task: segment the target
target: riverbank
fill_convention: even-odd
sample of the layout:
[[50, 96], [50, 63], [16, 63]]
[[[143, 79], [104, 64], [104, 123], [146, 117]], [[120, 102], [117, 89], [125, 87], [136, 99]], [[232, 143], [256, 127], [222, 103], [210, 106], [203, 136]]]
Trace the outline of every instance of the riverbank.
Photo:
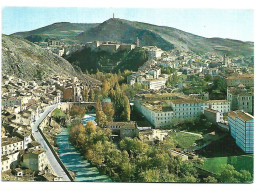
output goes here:
[[[62, 161], [66, 167], [67, 168], [75, 173], [75, 181], [88, 182], [110, 182], [112, 181], [107, 175], [101, 174], [97, 167], [94, 166], [81, 155], [74, 147], [69, 140], [69, 133], [67, 128], [63, 128], [60, 133], [56, 136], [56, 143], [58, 148], [57, 151], [59, 154], [59, 156]], [[81, 122], [85, 125], [89, 119], [95, 123], [95, 114], [88, 114], [90, 115], [85, 115], [83, 121]]]
[[[63, 127], [52, 118], [54, 117], [51, 117], [49, 121], [49, 125], [46, 125], [43, 129], [43, 131], [42, 131], [46, 139], [52, 147], [55, 152], [56, 153], [58, 157], [60, 157], [57, 144], [56, 141], [56, 136], [61, 133], [62, 130], [66, 128]], [[67, 168], [70, 175], [73, 179], [75, 179], [76, 173], [74, 171], [70, 170], [66, 167]]]

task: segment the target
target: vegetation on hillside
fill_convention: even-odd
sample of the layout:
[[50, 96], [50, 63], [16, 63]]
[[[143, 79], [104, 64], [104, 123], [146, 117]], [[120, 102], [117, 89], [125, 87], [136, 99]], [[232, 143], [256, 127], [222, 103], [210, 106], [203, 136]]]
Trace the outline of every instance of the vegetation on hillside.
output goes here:
[[214, 78], [213, 78], [209, 75], [205, 75], [205, 78], [203, 79], [198, 77], [198, 75], [190, 75], [189, 77], [188, 75], [187, 87], [186, 85], [183, 89], [183, 93], [188, 95], [191, 94], [209, 93], [209, 99], [216, 100], [221, 100], [226, 99], [227, 94], [226, 96], [227, 83], [225, 78], [219, 76]]
[[111, 53], [104, 51], [93, 51], [89, 48], [84, 48], [84, 49], [73, 53], [70, 55], [65, 57], [73, 66], [77, 66], [81, 68], [81, 70], [85, 72], [87, 69], [88, 73], [95, 73], [98, 71], [107, 71], [107, 66], [111, 67], [109, 68], [115, 68], [111, 71], [116, 72], [119, 70], [123, 71], [126, 70], [130, 70], [135, 71], [147, 61], [147, 55], [145, 51], [143, 49], [139, 48], [134, 49], [129, 52], [125, 50], [114, 52], [116, 53]]
[[63, 125], [65, 125], [65, 122], [67, 118], [67, 115], [60, 109], [55, 109], [52, 113], [52, 117], [53, 117], [55, 121]]
[[62, 39], [68, 41], [68, 40], [73, 41], [75, 41], [74, 37], [83, 32], [91, 28], [96, 26], [98, 24], [92, 23], [89, 24], [85, 23], [77, 23], [61, 22], [57, 22], [59, 23], [55, 23], [30, 31], [23, 32], [19, 32], [12, 34], [13, 36], [25, 38], [28, 40], [32, 42], [39, 41], [41, 38], [41, 41], [46, 41], [49, 39]]
[[[19, 32], [12, 35], [34, 41], [40, 36], [43, 39], [54, 38], [72, 42], [78, 42], [83, 43], [96, 40], [105, 41], [116, 41], [124, 43], [130, 43], [135, 44], [137, 36], [140, 40], [141, 46], [145, 46], [154, 45], [165, 50], [177, 49], [187, 51], [192, 51], [196, 53], [201, 54], [208, 52], [214, 52], [220, 54], [225, 54], [229, 56], [235, 56], [239, 55], [246, 56], [252, 56], [254, 53], [254, 42], [245, 42], [236, 40], [217, 38], [206, 38], [186, 32], [170, 27], [164, 26], [160, 26], [139, 22], [134, 22], [116, 18], [118, 19], [109, 19], [100, 24], [74, 23], [64, 22], [56, 23], [34, 30], [26, 32]], [[37, 34], [37, 38], [35, 38]]]
[[126, 70], [137, 71], [139, 67], [143, 65], [148, 59], [147, 54], [145, 50], [141, 48], [136, 48], [132, 50], [127, 54], [127, 55], [119, 64], [115, 69], [115, 71], [119, 70], [123, 71]]
[[91, 28], [88, 30], [80, 34], [76, 37], [76, 39], [83, 43], [90, 41], [115, 41], [119, 42], [124, 43], [136, 44], [136, 38], [138, 37], [140, 40], [140, 45], [143, 46], [156, 46], [164, 50], [170, 50], [174, 48], [174, 45], [169, 42], [156, 33], [146, 29], [147, 28], [142, 28], [142, 29], [132, 25], [131, 22], [127, 22], [126, 20], [119, 19], [117, 18], [115, 19], [111, 19], [107, 20], [95, 27]]

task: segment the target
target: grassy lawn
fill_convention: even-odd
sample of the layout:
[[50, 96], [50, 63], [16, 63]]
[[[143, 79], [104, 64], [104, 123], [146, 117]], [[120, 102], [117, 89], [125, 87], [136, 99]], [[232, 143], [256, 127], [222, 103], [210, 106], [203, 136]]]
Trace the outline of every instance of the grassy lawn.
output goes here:
[[191, 134], [189, 134], [181, 132], [177, 132], [175, 133], [171, 133], [169, 134], [172, 138], [173, 139], [176, 146], [176, 147], [185, 148], [190, 148], [197, 140], [202, 139], [199, 136]]
[[206, 158], [202, 167], [204, 169], [210, 171], [214, 173], [218, 173], [222, 171], [220, 166], [223, 164], [228, 164], [233, 165], [235, 169], [239, 171], [242, 169], [247, 170], [252, 173], [253, 173], [253, 155], [251, 154], [245, 154], [236, 144], [234, 139], [228, 134], [227, 135], [220, 139], [213, 142], [209, 145], [198, 151], [197, 152], [199, 155]]
[[227, 135], [213, 142], [209, 145], [205, 147], [197, 152], [200, 156], [208, 158], [216, 157], [220, 157], [237, 156], [246, 154], [236, 145], [236, 144], [234, 139], [228, 134], [225, 134]]
[[226, 164], [228, 164], [233, 165], [236, 170], [239, 171], [243, 169], [248, 171], [251, 173], [253, 173], [253, 155], [252, 154], [248, 155], [232, 156], [224, 157], [206, 158], [204, 162], [204, 165], [200, 167], [206, 170], [210, 171], [214, 173], [220, 173], [222, 170], [221, 165]]

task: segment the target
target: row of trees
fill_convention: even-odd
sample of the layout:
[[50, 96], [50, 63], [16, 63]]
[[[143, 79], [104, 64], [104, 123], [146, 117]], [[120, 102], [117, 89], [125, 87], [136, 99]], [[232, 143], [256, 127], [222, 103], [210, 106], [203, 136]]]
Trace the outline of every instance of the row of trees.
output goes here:
[[[106, 122], [110, 122], [114, 120], [119, 121], [130, 121], [130, 107], [129, 100], [126, 94], [127, 89], [125, 85], [123, 85], [123, 91], [121, 88], [119, 84], [123, 82], [128, 74], [130, 72], [126, 71], [122, 74], [119, 70], [118, 74], [107, 73], [97, 72], [94, 76], [94, 74], [90, 75], [94, 78], [101, 80], [102, 84], [102, 85], [101, 89], [90, 90], [89, 93], [93, 98], [97, 105], [96, 107], [97, 111], [97, 115], [96, 115], [98, 126], [103, 127], [104, 126]], [[103, 103], [103, 99], [111, 99], [112, 103]], [[89, 98], [90, 100], [90, 96], [89, 94]]]
[[[242, 170], [239, 172], [230, 165], [223, 166], [223, 171], [218, 175], [201, 179], [192, 161], [183, 161], [177, 157], [171, 157], [169, 153], [169, 147], [174, 147], [173, 142], [167, 139], [163, 141], [163, 143], [153, 145], [149, 145], [136, 138], [133, 139], [127, 138], [122, 139], [116, 147], [111, 138], [111, 132], [109, 129], [98, 127], [91, 121], [87, 122], [86, 126], [83, 125], [80, 120], [74, 120], [69, 131], [70, 140], [73, 144], [91, 163], [95, 165], [102, 171], [109, 175], [114, 181], [133, 182], [208, 182], [213, 183], [220, 182], [224, 183], [243, 182], [252, 182], [252, 176], [248, 171]], [[70, 113], [75, 116], [82, 116], [82, 109], [74, 105]], [[184, 128], [195, 125], [204, 118], [203, 117], [197, 120], [186, 121], [182, 125]], [[111, 108], [108, 103], [102, 110], [105, 116], [105, 121], [107, 121], [107, 117]], [[98, 108], [99, 110], [101, 105], [99, 102]]]
[[69, 133], [71, 142], [84, 156], [87, 159], [101, 170], [110, 176], [114, 181], [133, 182], [198, 182], [198, 175], [196, 170], [191, 161], [185, 162], [178, 158], [171, 157], [163, 146], [155, 145], [149, 145], [136, 138], [133, 139], [129, 138], [125, 138], [120, 141], [118, 149], [111, 139], [111, 131], [108, 129], [103, 129], [95, 125], [90, 121], [84, 126], [80, 123], [71, 126]]
[[153, 145], [149, 145], [136, 138], [125, 138], [120, 141], [118, 148], [113, 142], [111, 138], [111, 131], [108, 129], [103, 129], [97, 126], [92, 121], [88, 121], [85, 127], [80, 123], [71, 126], [69, 133], [71, 142], [91, 163], [95, 165], [102, 171], [111, 177], [114, 181], [129, 182], [192, 182], [227, 183], [248, 182], [252, 182], [252, 176], [248, 171], [242, 170], [239, 172], [230, 165], [222, 165], [223, 169], [221, 173], [217, 175], [208, 177], [201, 179], [192, 161], [183, 161], [178, 157], [171, 157], [168, 151], [167, 140], [163, 144]]

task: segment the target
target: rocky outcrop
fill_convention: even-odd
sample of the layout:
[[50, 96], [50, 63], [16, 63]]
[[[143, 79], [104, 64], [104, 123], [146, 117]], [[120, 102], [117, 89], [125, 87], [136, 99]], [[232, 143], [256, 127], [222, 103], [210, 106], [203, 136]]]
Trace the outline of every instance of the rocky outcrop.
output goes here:
[[14, 75], [15, 76], [27, 80], [41, 80], [50, 76], [51, 75], [58, 74], [62, 76], [77, 76], [79, 75], [74, 69], [70, 63], [64, 59], [54, 54], [47, 50], [43, 49], [37, 45], [34, 44], [24, 39], [19, 38], [11, 36], [2, 35], [2, 74]]

